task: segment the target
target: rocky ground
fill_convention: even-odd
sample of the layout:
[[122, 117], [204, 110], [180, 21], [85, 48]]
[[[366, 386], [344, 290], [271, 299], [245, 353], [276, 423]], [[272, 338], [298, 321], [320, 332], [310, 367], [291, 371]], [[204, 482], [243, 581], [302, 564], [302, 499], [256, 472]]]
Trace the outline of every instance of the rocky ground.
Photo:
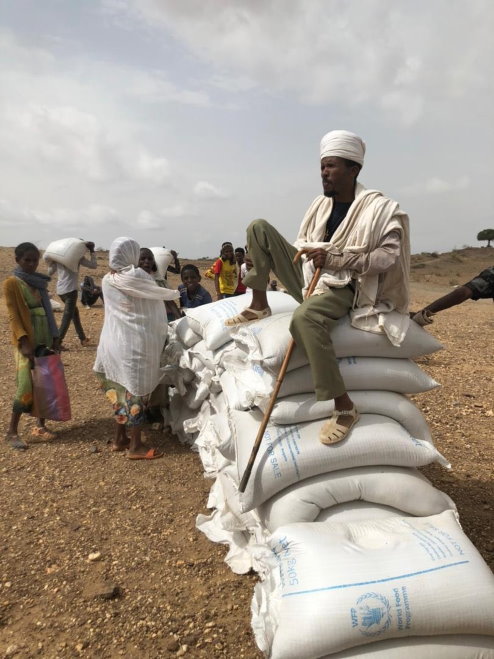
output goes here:
[[[256, 576], [235, 576], [223, 562], [224, 548], [213, 544], [195, 529], [195, 516], [204, 510], [211, 481], [204, 480], [198, 456], [169, 435], [146, 430], [148, 441], [165, 449], [165, 459], [152, 462], [129, 462], [123, 454], [111, 453], [105, 445], [114, 433], [110, 410], [91, 373], [96, 344], [103, 317], [103, 308], [81, 309], [83, 325], [95, 345], [82, 349], [71, 328], [66, 342], [70, 350], [63, 355], [73, 408], [71, 422], [50, 424], [59, 433], [55, 442], [33, 445], [24, 453], [0, 445], [0, 495], [3, 503], [0, 530], [3, 541], [0, 562], [0, 656], [33, 657], [196, 657], [259, 657], [250, 628], [250, 601]], [[463, 527], [490, 566], [494, 566], [493, 513], [494, 305], [488, 300], [468, 303], [439, 315], [430, 329], [447, 349], [419, 361], [421, 366], [443, 385], [440, 389], [414, 397], [431, 425], [436, 445], [452, 464], [451, 472], [435, 466], [423, 470], [437, 487], [447, 492], [457, 504]], [[412, 294], [415, 309], [494, 263], [494, 249], [463, 249], [446, 255], [424, 254], [413, 257]], [[0, 304], [1, 357], [0, 388], [2, 415], [0, 432], [5, 435], [14, 387], [13, 358], [3, 298]], [[13, 265], [13, 249], [0, 247], [0, 278], [5, 279]], [[107, 255], [99, 252], [99, 277], [106, 271]], [[32, 419], [22, 421], [23, 434], [28, 437]]]

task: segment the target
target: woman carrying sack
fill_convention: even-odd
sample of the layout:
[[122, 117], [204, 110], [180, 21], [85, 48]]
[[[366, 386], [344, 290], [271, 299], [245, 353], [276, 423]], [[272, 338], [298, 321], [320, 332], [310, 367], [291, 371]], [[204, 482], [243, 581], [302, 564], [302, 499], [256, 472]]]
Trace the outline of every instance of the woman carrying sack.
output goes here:
[[[47, 287], [50, 277], [36, 271], [40, 260], [40, 252], [34, 244], [26, 242], [18, 245], [15, 249], [15, 258], [17, 265], [12, 276], [4, 281], [4, 291], [13, 343], [15, 347], [16, 381], [17, 385], [9, 427], [5, 439], [12, 448], [23, 450], [28, 449], [28, 444], [18, 436], [18, 425], [22, 413], [31, 413], [33, 408], [33, 389], [31, 371], [34, 365], [35, 352], [40, 346], [57, 350], [59, 343], [59, 334], [48, 295]], [[48, 441], [54, 438], [55, 434], [46, 429], [44, 418], [38, 418], [30, 436]]]
[[[160, 381], [160, 359], [167, 335], [167, 320], [164, 300], [178, 299], [180, 292], [158, 286], [152, 276], [139, 267], [140, 248], [137, 242], [130, 238], [123, 237], [115, 239], [110, 247], [109, 258], [110, 272], [103, 278], [102, 285], [105, 302], [105, 319], [99, 342], [94, 370], [112, 406], [117, 424], [116, 438], [112, 445], [114, 452], [129, 449], [128, 459], [154, 459], [162, 457], [163, 453], [154, 448], [149, 449], [142, 443], [141, 434], [150, 397]], [[126, 427], [130, 428], [131, 436], [127, 436]]]

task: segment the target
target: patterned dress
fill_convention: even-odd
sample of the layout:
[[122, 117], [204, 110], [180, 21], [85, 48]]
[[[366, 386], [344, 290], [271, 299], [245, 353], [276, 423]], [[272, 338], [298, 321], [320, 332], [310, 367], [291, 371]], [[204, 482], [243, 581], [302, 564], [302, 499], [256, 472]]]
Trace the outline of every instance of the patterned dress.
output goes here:
[[[48, 321], [45, 310], [42, 305], [40, 291], [30, 288], [23, 280], [16, 278], [25, 301], [30, 311], [32, 325], [33, 327], [36, 347], [40, 345], [51, 347], [53, 341], [49, 328]], [[27, 413], [31, 412], [33, 401], [31, 370], [31, 365], [29, 359], [23, 355], [19, 349], [15, 348], [14, 352], [15, 356], [16, 372], [16, 390], [14, 398], [13, 409], [14, 413]]]
[[97, 372], [96, 376], [100, 382], [101, 387], [104, 391], [107, 398], [112, 405], [115, 421], [120, 424], [124, 424], [129, 427], [142, 425], [146, 419], [146, 411], [149, 403], [150, 395], [146, 396], [136, 396], [127, 391], [123, 386], [106, 378], [103, 373]]

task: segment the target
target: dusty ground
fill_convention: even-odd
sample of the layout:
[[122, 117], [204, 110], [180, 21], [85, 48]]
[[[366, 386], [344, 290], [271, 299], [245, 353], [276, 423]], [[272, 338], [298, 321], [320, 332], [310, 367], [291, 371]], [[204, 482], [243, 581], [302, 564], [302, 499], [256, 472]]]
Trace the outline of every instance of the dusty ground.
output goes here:
[[[165, 448], [165, 460], [148, 463], [131, 463], [121, 454], [111, 454], [105, 446], [114, 431], [109, 407], [98, 390], [91, 370], [96, 347], [81, 349], [71, 327], [64, 359], [73, 407], [73, 419], [65, 424], [51, 424], [60, 433], [55, 443], [34, 445], [26, 452], [16, 452], [0, 444], [0, 496], [3, 503], [0, 530], [3, 541], [0, 562], [0, 656], [33, 657], [160, 657], [185, 655], [192, 657], [259, 657], [250, 629], [250, 601], [256, 576], [235, 576], [223, 562], [224, 550], [195, 530], [195, 516], [204, 510], [211, 481], [204, 480], [198, 457], [168, 435], [147, 431], [148, 440]], [[421, 360], [422, 367], [444, 385], [440, 389], [414, 398], [429, 420], [438, 447], [454, 466], [451, 473], [433, 466], [424, 470], [435, 485], [449, 494], [457, 503], [464, 529], [490, 564], [494, 567], [493, 504], [494, 306], [488, 299], [443, 312], [430, 329], [445, 345], [446, 350]], [[412, 290], [415, 309], [494, 263], [494, 249], [478, 248], [442, 255], [424, 254], [413, 257]], [[1, 358], [0, 387], [3, 412], [0, 433], [5, 434], [14, 387], [13, 360], [3, 299], [0, 304]], [[96, 342], [103, 318], [103, 308], [98, 306], [90, 310], [80, 309], [85, 330]], [[13, 266], [13, 249], [0, 248], [0, 279], [4, 280]], [[99, 277], [106, 271], [106, 253], [99, 254]], [[26, 435], [33, 422], [26, 417], [21, 426]], [[98, 560], [87, 559], [96, 552]], [[210, 279], [202, 282], [211, 289]]]

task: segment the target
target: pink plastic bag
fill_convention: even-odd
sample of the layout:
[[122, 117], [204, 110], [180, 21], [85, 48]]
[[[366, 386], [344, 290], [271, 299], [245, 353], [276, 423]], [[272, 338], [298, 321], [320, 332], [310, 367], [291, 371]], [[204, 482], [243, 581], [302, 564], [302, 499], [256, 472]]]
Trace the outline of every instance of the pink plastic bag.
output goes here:
[[45, 419], [59, 421], [66, 421], [71, 419], [71, 413], [69, 396], [64, 373], [64, 368], [59, 354], [53, 354], [48, 356], [36, 357], [34, 360], [35, 365], [32, 371], [33, 395], [33, 403], [32, 416]]

